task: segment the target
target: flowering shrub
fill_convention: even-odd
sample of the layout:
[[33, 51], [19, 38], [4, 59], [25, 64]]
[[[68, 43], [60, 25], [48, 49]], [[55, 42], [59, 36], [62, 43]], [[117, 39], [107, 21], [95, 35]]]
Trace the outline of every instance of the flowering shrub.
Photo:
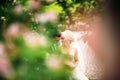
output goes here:
[[[65, 54], [62, 54], [62, 52], [55, 42], [54, 38], [57, 33], [65, 29], [67, 24], [68, 25], [74, 22], [73, 13], [79, 13], [81, 8], [80, 6], [84, 7], [84, 4], [87, 6], [87, 11], [94, 10], [92, 9], [96, 7], [92, 5], [96, 3], [94, 0], [90, 1], [92, 2], [85, 3], [81, 3], [77, 2], [77, 0], [71, 1], [73, 0], [21, 0], [2, 0], [0, 4], [0, 12], [1, 10], [0, 17], [0, 67], [0, 80], [51, 80], [69, 80], [71, 75], [71, 73], [69, 67], [68, 67], [65, 62], [69, 59], [68, 58]], [[77, 22], [79, 23], [74, 23], [77, 25], [86, 25], [83, 23]]]

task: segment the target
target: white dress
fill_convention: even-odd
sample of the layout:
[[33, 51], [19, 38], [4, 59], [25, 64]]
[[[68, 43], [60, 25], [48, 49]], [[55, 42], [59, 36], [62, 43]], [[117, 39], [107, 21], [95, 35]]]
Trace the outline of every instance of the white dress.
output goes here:
[[[73, 77], [77, 80], [89, 80], [85, 75], [84, 73], [85, 69], [84, 71], [85, 67], [83, 58], [83, 54], [80, 54], [83, 52], [81, 48], [80, 47], [79, 43], [76, 41], [74, 42], [72, 42], [70, 46], [72, 48], [76, 48], [77, 52], [78, 52], [78, 56], [79, 62], [77, 66], [76, 65], [75, 69], [73, 69], [72, 73], [73, 71]], [[74, 55], [75, 53], [73, 49], [70, 49], [70, 54], [74, 59]]]
[[[72, 47], [76, 48], [76, 49], [78, 52], [78, 57], [79, 61], [78, 65], [73, 71], [73, 75], [76, 79], [77, 80], [89, 80], [90, 79], [95, 80], [99, 80], [103, 74], [101, 73], [103, 73], [102, 70], [103, 72], [101, 64], [99, 64], [99, 62], [96, 58], [94, 54], [94, 52], [88, 44], [84, 42], [82, 38], [78, 41], [77, 40], [73, 42], [72, 42], [70, 46], [71, 46], [72, 49]], [[74, 54], [74, 50], [73, 52], [71, 48], [70, 55], [73, 56], [74, 56], [75, 52]]]

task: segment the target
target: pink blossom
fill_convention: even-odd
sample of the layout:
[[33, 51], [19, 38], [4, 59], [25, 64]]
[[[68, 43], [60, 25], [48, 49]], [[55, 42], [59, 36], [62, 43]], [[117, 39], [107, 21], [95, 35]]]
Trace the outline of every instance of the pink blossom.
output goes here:
[[39, 8], [40, 4], [39, 0], [29, 0], [27, 4], [30, 9], [34, 9]]
[[45, 37], [45, 36], [37, 34], [39, 33], [32, 32], [28, 31], [30, 32], [27, 32], [23, 33], [23, 36], [25, 41], [28, 46], [33, 47], [42, 46], [46, 46], [47, 45], [47, 41]]
[[23, 10], [22, 5], [18, 5], [14, 7], [16, 8], [13, 9], [13, 11], [15, 14], [20, 14], [22, 11]]
[[57, 70], [56, 69], [58, 70], [62, 68], [62, 65], [61, 60], [58, 56], [52, 55], [48, 56], [48, 58], [46, 60], [46, 64], [48, 67], [49, 68], [53, 70]]
[[52, 22], [56, 22], [58, 18], [56, 13], [51, 11], [49, 12], [48, 12], [40, 14], [36, 14], [35, 17], [36, 22], [40, 22], [44, 23], [48, 21]]
[[0, 44], [0, 72], [2, 75], [3, 76], [8, 78], [13, 77], [11, 66], [6, 54], [4, 45], [1, 43]]
[[56, 13], [54, 12], [49, 12], [45, 14], [47, 15], [49, 20], [53, 22], [57, 20], [57, 18], [58, 18]]
[[11, 24], [7, 30], [8, 35], [13, 36], [11, 37], [15, 37], [19, 34], [20, 28], [20, 24], [16, 23], [12, 23], [14, 24]]
[[48, 16], [47, 18], [46, 14], [36, 14], [35, 17], [36, 22], [40, 22], [44, 23], [48, 21]]
[[16, 1], [17, 0], [13, 0], [14, 4]]

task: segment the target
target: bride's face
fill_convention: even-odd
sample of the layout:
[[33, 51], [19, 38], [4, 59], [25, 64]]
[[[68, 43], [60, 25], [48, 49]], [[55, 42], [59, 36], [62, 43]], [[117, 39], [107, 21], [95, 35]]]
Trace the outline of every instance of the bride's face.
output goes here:
[[73, 36], [72, 32], [68, 31], [63, 31], [65, 32], [61, 32], [56, 38], [56, 41], [60, 43], [64, 46], [69, 46], [74, 40], [74, 34]]

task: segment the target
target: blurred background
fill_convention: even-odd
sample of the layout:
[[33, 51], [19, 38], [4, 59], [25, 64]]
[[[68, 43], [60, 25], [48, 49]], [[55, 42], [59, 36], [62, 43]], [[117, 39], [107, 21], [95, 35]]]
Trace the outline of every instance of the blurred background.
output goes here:
[[[58, 34], [58, 33], [63, 31], [67, 29], [77, 32], [84, 32], [87, 34], [84, 37], [85, 41], [89, 42], [90, 45], [95, 51], [102, 61], [104, 65], [104, 75], [101, 80], [119, 80], [119, 56], [118, 58], [119, 52], [119, 29], [117, 28], [119, 25], [119, 15], [117, 11], [119, 11], [119, 4], [115, 5], [117, 1], [111, 0], [1, 0], [0, 3], [0, 80], [70, 80], [71, 75], [72, 75], [69, 67], [65, 62], [70, 58], [64, 54], [57, 44], [55, 38]], [[88, 32], [92, 32], [92, 35], [86, 33]]]

